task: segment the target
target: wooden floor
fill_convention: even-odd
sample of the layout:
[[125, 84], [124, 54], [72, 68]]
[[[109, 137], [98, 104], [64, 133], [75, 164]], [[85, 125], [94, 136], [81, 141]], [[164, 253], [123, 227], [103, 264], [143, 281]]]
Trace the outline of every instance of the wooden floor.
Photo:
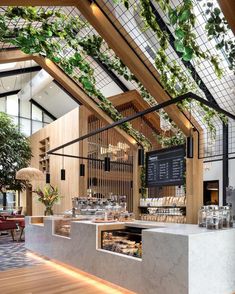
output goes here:
[[104, 282], [92, 278], [79, 272], [74, 271], [52, 262], [45, 263], [47, 264], [23, 268], [4, 271], [0, 273], [0, 293], [5, 294], [63, 294], [112, 294], [132, 293]]

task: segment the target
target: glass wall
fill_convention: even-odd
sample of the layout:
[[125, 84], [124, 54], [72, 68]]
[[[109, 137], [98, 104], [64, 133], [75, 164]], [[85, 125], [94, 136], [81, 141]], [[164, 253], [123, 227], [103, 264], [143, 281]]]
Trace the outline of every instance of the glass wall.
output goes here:
[[41, 108], [37, 106], [32, 102], [28, 101], [20, 100], [17, 95], [10, 95], [12, 96], [0, 97], [0, 111], [6, 113], [12, 117], [14, 123], [18, 126], [20, 131], [27, 136], [29, 136], [45, 126], [53, 121], [53, 117], [46, 113]]

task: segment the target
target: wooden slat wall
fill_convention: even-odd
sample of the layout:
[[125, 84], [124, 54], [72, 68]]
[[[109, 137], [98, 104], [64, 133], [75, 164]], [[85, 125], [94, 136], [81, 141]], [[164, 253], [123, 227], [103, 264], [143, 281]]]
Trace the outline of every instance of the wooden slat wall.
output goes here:
[[[133, 210], [133, 190], [132, 186], [133, 174], [133, 152], [136, 152], [131, 145], [127, 145], [128, 147], [126, 151], [120, 150], [116, 155], [109, 153], [108, 155], [111, 159], [111, 161], [116, 161], [120, 164], [111, 163], [111, 172], [104, 172], [104, 167], [102, 162], [94, 161], [88, 161], [88, 188], [92, 189], [101, 197], [109, 197], [111, 192], [115, 195], [125, 195], [127, 198], [128, 209], [131, 211]], [[125, 144], [122, 137], [117, 133], [115, 129], [112, 129], [107, 132], [104, 132], [91, 137], [88, 140], [88, 156], [92, 158], [101, 159], [103, 160], [107, 153], [101, 155], [101, 148], [107, 148], [108, 144], [116, 146], [120, 143]], [[99, 128], [106, 124], [102, 121], [93, 116], [90, 116], [88, 126], [88, 130], [89, 132]], [[97, 182], [94, 186], [92, 179], [96, 179]], [[127, 163], [128, 165], [124, 164]]]

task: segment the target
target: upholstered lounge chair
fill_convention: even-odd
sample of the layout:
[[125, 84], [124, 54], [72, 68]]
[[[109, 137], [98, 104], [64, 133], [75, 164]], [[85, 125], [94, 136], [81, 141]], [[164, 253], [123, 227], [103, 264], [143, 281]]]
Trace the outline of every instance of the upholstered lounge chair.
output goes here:
[[11, 233], [12, 238], [13, 242], [15, 239], [14, 237], [15, 233], [15, 229], [17, 229], [17, 226], [15, 222], [14, 221], [10, 221], [2, 219], [0, 219], [0, 231], [10, 231]]

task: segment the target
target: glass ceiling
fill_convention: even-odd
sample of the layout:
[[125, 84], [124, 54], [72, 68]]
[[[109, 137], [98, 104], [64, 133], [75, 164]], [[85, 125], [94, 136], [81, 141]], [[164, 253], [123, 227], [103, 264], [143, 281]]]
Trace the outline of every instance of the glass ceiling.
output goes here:
[[[197, 38], [196, 40], [202, 49], [209, 49], [214, 53], [219, 54], [224, 75], [220, 81], [215, 74], [211, 65], [208, 61], [192, 62], [192, 66], [194, 66], [199, 77], [206, 86], [211, 95], [218, 104], [223, 108], [235, 114], [235, 77], [228, 67], [229, 65], [224, 54], [213, 48], [216, 44], [217, 40], [208, 41], [204, 27], [206, 23], [206, 17], [203, 13], [203, 1], [195, 1], [195, 13], [197, 17], [197, 22], [195, 32]], [[110, 15], [115, 16], [118, 20], [121, 26], [117, 29], [123, 28], [121, 32], [125, 38], [132, 39], [129, 43], [135, 51], [140, 49], [142, 53], [141, 57], [144, 63], [147, 59], [154, 66], [154, 59], [155, 53], [159, 47], [158, 42], [153, 31], [150, 29], [143, 31], [144, 24], [139, 15], [138, 6], [138, 1], [133, 1], [134, 3], [128, 11], [122, 4], [116, 5], [113, 4], [113, 0], [103, 0], [103, 4], [108, 6]], [[216, 138], [216, 142], [211, 145], [205, 123], [203, 121], [203, 111], [193, 104], [192, 113], [205, 132], [200, 144], [201, 156], [206, 157], [222, 155], [222, 122], [217, 118], [214, 122], [217, 129]], [[94, 59], [89, 57], [88, 61], [95, 71], [96, 83], [97, 88], [102, 91], [108, 85], [112, 86], [114, 83], [110, 75], [105, 72]], [[172, 63], [175, 59], [188, 75], [191, 81], [194, 81], [190, 71], [187, 69], [171, 46], [167, 48], [167, 54]], [[52, 10], [61, 10], [68, 15], [81, 15], [77, 8], [71, 7], [43, 7]], [[91, 26], [82, 30], [79, 34], [84, 37], [89, 35], [98, 34]], [[168, 21], [165, 15], [154, 1], [153, 2], [158, 13], [167, 27]], [[122, 82], [126, 85], [128, 89], [138, 89], [137, 83], [131, 82], [126, 82], [123, 78], [119, 77]], [[235, 140], [230, 140], [229, 145], [229, 153], [235, 152]], [[229, 121], [229, 134], [231, 138], [235, 128], [235, 124]], [[198, 88], [197, 93], [200, 96], [206, 98], [207, 92]], [[6, 44], [0, 44], [0, 50], [8, 49], [13, 46]], [[107, 50], [107, 45], [102, 49], [112, 57], [114, 54], [112, 50]], [[68, 57], [72, 52], [65, 47], [63, 54]], [[182, 1], [171, 0], [172, 4], [177, 5]], [[24, 26], [24, 21], [20, 20], [17, 27]], [[7, 7], [0, 7], [1, 14]], [[14, 26], [17, 24], [9, 22], [8, 26]], [[37, 27], [37, 22], [33, 25]], [[119, 93], [123, 92], [120, 88]], [[172, 28], [168, 27], [169, 31]]]

